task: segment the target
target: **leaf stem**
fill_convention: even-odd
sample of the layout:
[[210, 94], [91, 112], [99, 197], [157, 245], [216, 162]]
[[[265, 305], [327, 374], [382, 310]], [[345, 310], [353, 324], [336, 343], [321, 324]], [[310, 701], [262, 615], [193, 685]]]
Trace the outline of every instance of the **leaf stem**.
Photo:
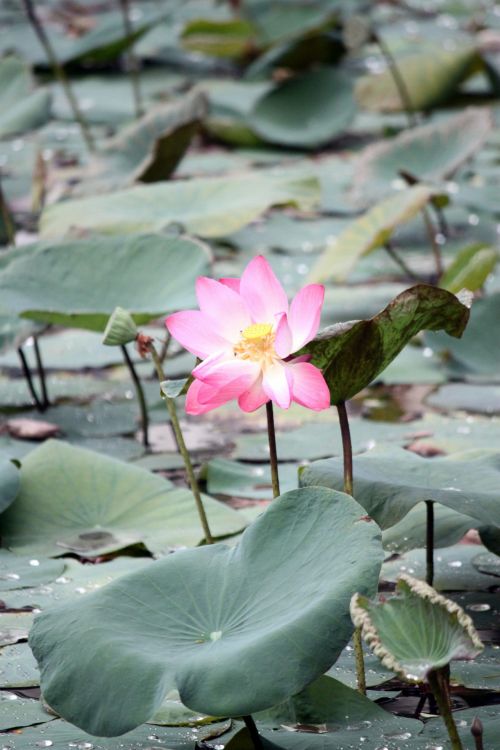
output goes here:
[[44, 410], [50, 406], [50, 401], [48, 395], [45, 366], [44, 367], [38, 340], [38, 336], [33, 336], [34, 344], [34, 350], [40, 384], [43, 410]]
[[434, 501], [430, 500], [426, 501], [426, 583], [432, 587], [434, 579]]
[[33, 381], [32, 374], [22, 347], [18, 347], [17, 351], [20, 360], [23, 373], [30, 393], [35, 403], [36, 408], [39, 412], [43, 412], [44, 408], [42, 403], [37, 394]]
[[[345, 401], [341, 400], [336, 405], [339, 419], [343, 450], [344, 490], [345, 493], [353, 497], [353, 459], [352, 444], [347, 411]], [[366, 678], [361, 633], [361, 628], [355, 628], [353, 635], [353, 642], [355, 658], [357, 685], [357, 689], [362, 695], [366, 695]]]
[[418, 121], [415, 115], [415, 111], [408, 88], [395, 59], [390, 50], [380, 35], [374, 31], [373, 37], [387, 63], [390, 72], [402, 103], [410, 127], [414, 127], [418, 125]]
[[129, 370], [135, 389], [141, 415], [141, 420], [143, 436], [143, 444], [145, 448], [149, 448], [149, 417], [147, 404], [142, 384], [132, 360], [125, 345], [120, 346], [125, 362]]
[[280, 489], [276, 440], [274, 417], [272, 400], [271, 400], [266, 403], [267, 428], [269, 446], [270, 464], [273, 494], [273, 498], [280, 496]]
[[242, 717], [250, 736], [255, 749], [256, 750], [262, 750], [263, 746], [262, 739], [258, 731], [255, 723], [251, 715], [247, 715]]
[[129, 0], [120, 0], [120, 4], [125, 32], [129, 44], [128, 53], [128, 61], [130, 78], [132, 89], [134, 102], [135, 114], [136, 118], [140, 118], [144, 112], [142, 101], [138, 61], [133, 49], [134, 37], [134, 33], [131, 21], [129, 4]]
[[451, 744], [452, 750], [463, 750], [463, 746], [452, 714], [449, 695], [449, 686], [447, 674], [449, 667], [429, 671], [427, 678], [446, 728]]
[[41, 44], [45, 51], [47, 58], [55, 76], [58, 80], [64, 91], [74, 116], [80, 127], [83, 138], [90, 152], [94, 153], [96, 149], [94, 140], [88, 124], [83, 116], [64, 69], [59, 61], [46, 32], [36, 13], [33, 0], [22, 0], [26, 14]]
[[421, 283], [422, 281], [418, 275], [413, 272], [401, 257], [395, 250], [391, 242], [387, 241], [384, 246], [385, 250], [394, 262], [398, 265], [408, 278], [414, 281]]
[[[189, 483], [195, 502], [204, 534], [206, 544], [213, 544], [214, 540], [210, 528], [197, 481], [179, 421], [174, 399], [165, 396], [164, 398], [178, 447], [183, 459]], [[166, 379], [161, 360], [152, 342], [150, 342], [149, 348], [160, 384]]]

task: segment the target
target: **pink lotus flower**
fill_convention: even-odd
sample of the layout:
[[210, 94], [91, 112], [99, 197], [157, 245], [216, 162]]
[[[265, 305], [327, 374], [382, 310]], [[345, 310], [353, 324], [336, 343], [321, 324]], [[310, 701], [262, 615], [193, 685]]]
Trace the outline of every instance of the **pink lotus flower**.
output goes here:
[[285, 410], [294, 401], [308, 408], [319, 411], [328, 408], [330, 401], [329, 391], [321, 371], [307, 361], [307, 357], [290, 358], [291, 354], [299, 350], [317, 334], [325, 291], [322, 285], [312, 284], [299, 291], [289, 306], [285, 292], [265, 258], [257, 255], [247, 266], [240, 280], [235, 278], [216, 280], [200, 276], [195, 284], [200, 310], [182, 311], [169, 316], [165, 321], [170, 334], [189, 351], [203, 360], [193, 371], [194, 381], [187, 392], [186, 411], [190, 414], [202, 414], [236, 398], [241, 409], [247, 412], [253, 411], [270, 400]]

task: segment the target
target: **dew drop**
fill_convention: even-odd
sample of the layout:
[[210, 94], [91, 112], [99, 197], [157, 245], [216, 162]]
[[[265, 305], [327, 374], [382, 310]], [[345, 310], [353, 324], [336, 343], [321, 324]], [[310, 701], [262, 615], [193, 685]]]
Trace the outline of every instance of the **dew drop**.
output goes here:
[[39, 560], [35, 559], [31, 559], [29, 562], [29, 565], [35, 567], [41, 566]]
[[482, 612], [488, 611], [492, 608], [489, 604], [485, 603], [474, 603], [466, 606], [466, 609], [471, 610], [469, 611]]
[[36, 742], [35, 745], [38, 747], [42, 747], [47, 748], [52, 746], [54, 741], [46, 739], [48, 740], [41, 740]]

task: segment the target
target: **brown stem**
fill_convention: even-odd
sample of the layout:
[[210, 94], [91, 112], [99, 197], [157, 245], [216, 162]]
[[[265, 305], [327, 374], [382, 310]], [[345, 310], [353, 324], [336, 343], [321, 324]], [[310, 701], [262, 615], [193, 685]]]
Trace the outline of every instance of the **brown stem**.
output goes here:
[[43, 412], [44, 408], [42, 403], [37, 394], [33, 381], [32, 374], [22, 347], [18, 347], [17, 351], [20, 360], [23, 373], [30, 393], [35, 403], [36, 408], [39, 412]]
[[[175, 435], [178, 447], [183, 459], [189, 483], [195, 502], [204, 534], [206, 544], [210, 544], [214, 543], [198, 485], [190, 457], [184, 438], [178, 417], [174, 399], [165, 396], [165, 401]], [[149, 348], [155, 367], [159, 383], [163, 383], [166, 379], [162, 364], [159, 356], [152, 342], [150, 342]]]
[[242, 717], [244, 722], [246, 726], [255, 749], [256, 750], [262, 750], [263, 746], [262, 739], [258, 732], [256, 725], [251, 715], [247, 715]]
[[50, 401], [48, 395], [46, 373], [43, 363], [39, 343], [38, 336], [33, 336], [34, 350], [40, 384], [42, 400], [42, 406], [44, 410], [50, 406]]
[[278, 464], [274, 418], [272, 401], [268, 401], [266, 404], [267, 426], [269, 447], [271, 475], [273, 492], [273, 498], [280, 496], [280, 488], [278, 468]]
[[147, 404], [142, 384], [134, 365], [125, 345], [120, 345], [124, 359], [135, 387], [138, 402], [141, 415], [141, 421], [143, 437], [143, 444], [145, 448], [149, 447], [149, 417]]
[[418, 121], [415, 115], [415, 109], [412, 104], [411, 97], [403, 77], [394, 57], [385, 43], [379, 34], [375, 32], [374, 37], [375, 41], [379, 48], [387, 63], [407, 117], [409, 126], [414, 127], [418, 125]]
[[434, 579], [434, 501], [428, 500], [426, 503], [426, 583], [432, 587]]
[[446, 728], [451, 744], [452, 750], [463, 750], [463, 746], [459, 736], [458, 731], [452, 713], [449, 695], [449, 690], [448, 677], [447, 672], [449, 671], [448, 667], [430, 671], [427, 678]]
[[80, 127], [82, 135], [89, 151], [93, 153], [96, 149], [94, 140], [88, 124], [83, 116], [64, 69], [60, 63], [45, 30], [36, 13], [33, 0], [22, 0], [26, 14], [39, 40], [45, 51], [47, 58], [55, 76], [58, 80], [64, 91], [69, 103], [74, 116]]
[[420, 282], [422, 281], [419, 276], [414, 273], [405, 262], [401, 257], [395, 250], [390, 241], [387, 241], [384, 246], [385, 250], [391, 258], [402, 270], [405, 274], [409, 278], [413, 281]]
[[3, 191], [2, 186], [0, 181], [0, 209], [1, 217], [3, 224], [5, 228], [5, 233], [7, 240], [10, 245], [15, 245], [15, 229], [5, 197]]
[[[352, 444], [347, 411], [345, 401], [340, 401], [336, 404], [339, 420], [342, 440], [343, 452], [344, 490], [345, 493], [353, 496], [353, 459]], [[357, 689], [362, 695], [366, 695], [366, 678], [361, 633], [361, 628], [355, 628], [353, 635], [353, 642], [355, 658], [357, 685]]]
[[139, 69], [138, 61], [133, 49], [133, 45], [134, 33], [130, 17], [129, 0], [120, 0], [120, 4], [121, 8], [125, 33], [129, 44], [128, 53], [128, 63], [134, 101], [135, 114], [138, 119], [144, 114], [140, 84]]

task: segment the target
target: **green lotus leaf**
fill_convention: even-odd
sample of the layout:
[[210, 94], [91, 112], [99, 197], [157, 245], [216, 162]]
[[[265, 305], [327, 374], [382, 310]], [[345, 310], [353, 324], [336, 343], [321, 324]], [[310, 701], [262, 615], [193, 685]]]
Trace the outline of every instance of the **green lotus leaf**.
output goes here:
[[29, 588], [53, 581], [63, 573], [65, 566], [64, 562], [59, 560], [30, 558], [20, 557], [5, 549], [0, 549], [0, 591], [4, 592], [12, 590]]
[[[178, 689], [182, 703], [194, 710], [216, 716], [241, 716], [278, 704], [323, 673], [333, 663], [352, 633], [347, 607], [353, 590], [362, 581], [363, 591], [371, 593], [376, 589], [382, 553], [378, 528], [362, 519], [363, 509], [349, 496], [322, 488], [290, 491], [278, 499], [246, 530], [237, 546], [231, 549], [220, 544], [179, 551], [78, 601], [40, 614], [30, 634], [30, 643], [42, 670], [42, 690], [48, 703], [71, 722], [98, 736], [117, 736], [148, 720], [160, 706], [169, 690]], [[338, 540], [331, 544], [332, 532]]]
[[314, 264], [308, 276], [309, 282], [318, 282], [328, 280], [345, 281], [361, 257], [386, 244], [397, 227], [413, 218], [431, 199], [433, 192], [428, 186], [416, 185], [393, 194], [379, 202], [365, 213], [347, 226], [339, 235], [328, 242], [324, 251]]
[[[319, 201], [319, 184], [310, 171], [301, 170], [295, 172], [263, 170], [222, 177], [203, 177], [187, 180], [137, 186], [107, 194], [60, 202], [47, 207], [41, 216], [41, 232], [44, 237], [59, 237], [75, 231], [90, 230], [107, 234], [117, 234], [154, 231], [159, 233], [172, 223], [183, 225], [186, 230], [203, 237], [217, 237], [232, 233], [254, 220], [271, 206], [291, 204], [309, 210]], [[150, 276], [151, 265], [143, 264]]]
[[[500, 527], [500, 505], [498, 501], [498, 489], [500, 478], [500, 454], [491, 452], [466, 452], [429, 459], [395, 446], [383, 444], [354, 458], [354, 495], [357, 500], [384, 530], [400, 521], [418, 503], [425, 500], [433, 500], [486, 525]], [[338, 489], [343, 485], [343, 466], [341, 458], [332, 458], [316, 462], [300, 470], [300, 486], [318, 485]]]
[[470, 158], [483, 144], [492, 127], [491, 113], [487, 109], [469, 108], [460, 114], [406, 130], [394, 138], [380, 141], [367, 147], [360, 155], [354, 175], [353, 186], [353, 196], [356, 200], [377, 199], [380, 195], [390, 191], [393, 180], [400, 179], [400, 171], [405, 171], [420, 180], [440, 181], [450, 178], [466, 160]]
[[460, 337], [469, 319], [469, 308], [454, 295], [444, 290], [425, 285], [417, 285], [403, 292], [394, 299], [380, 312], [371, 319], [338, 324], [322, 330], [302, 351], [311, 355], [311, 362], [321, 369], [329, 387], [333, 404], [350, 399], [373, 381], [390, 363], [416, 334], [424, 329], [443, 330], [451, 336]]
[[424, 682], [431, 671], [447, 666], [453, 659], [472, 659], [482, 651], [483, 647], [472, 621], [459, 605], [439, 594], [430, 586], [407, 575], [402, 575], [396, 583], [396, 596], [373, 601], [359, 594], [353, 596], [351, 604], [351, 614], [354, 624], [361, 629], [361, 636], [386, 667], [410, 682]]
[[494, 247], [488, 246], [483, 243], [478, 243], [462, 249], [455, 257], [440, 280], [439, 285], [451, 292], [456, 293], [465, 288], [474, 291], [480, 289], [497, 264], [499, 257], [498, 251]]
[[[51, 440], [30, 453], [22, 462], [20, 491], [15, 501], [2, 516], [2, 538], [7, 547], [18, 553], [57, 556], [71, 552], [91, 558], [141, 542], [154, 553], [165, 552], [178, 546], [199, 544], [204, 537], [192, 495], [189, 490], [174, 487], [168, 480], [137, 467], [87, 450]], [[203, 501], [214, 536], [225, 536], [241, 531], [245, 522], [237, 512], [206, 495]]]
[[265, 94], [258, 100], [250, 114], [248, 121], [252, 129], [266, 141], [286, 146], [309, 148], [319, 148], [341, 134], [354, 118], [356, 107], [353, 95], [353, 84], [350, 76], [334, 68], [323, 67], [291, 78]]
[[223, 58], [236, 58], [243, 57], [251, 51], [254, 44], [255, 30], [252, 24], [242, 19], [216, 20], [199, 18], [188, 22], [181, 34], [182, 47], [192, 51]]
[[51, 95], [49, 89], [41, 88], [34, 91], [29, 69], [25, 62], [16, 56], [8, 56], [0, 61], [0, 138], [1, 138], [31, 130], [42, 125], [50, 119]]
[[[400, 75], [403, 80], [413, 109], [429, 109], [446, 100], [456, 89], [461, 81], [468, 76], [478, 59], [476, 48], [466, 43], [455, 44], [453, 49], [442, 48], [437, 43], [420, 44], [418, 52], [398, 57], [396, 62]], [[385, 70], [382, 74], [364, 76], [357, 81], [356, 95], [361, 106], [371, 110], [387, 112], [392, 111], [404, 111], [406, 108], [393, 77], [391, 70]]]
[[31, 247], [31, 252], [10, 263], [0, 275], [0, 292], [3, 304], [24, 317], [46, 323], [99, 331], [103, 331], [114, 308], [125, 302], [136, 323], [143, 324], [167, 312], [188, 307], [194, 303], [194, 283], [197, 276], [207, 271], [210, 255], [208, 248], [198, 241], [187, 237], [171, 237], [156, 234], [127, 237], [97, 237], [60, 243], [37, 243]]
[[43, 708], [40, 701], [31, 699], [23, 698], [11, 692], [2, 691], [0, 694], [0, 731], [4, 731], [27, 726], [49, 722], [55, 718], [47, 713]]

